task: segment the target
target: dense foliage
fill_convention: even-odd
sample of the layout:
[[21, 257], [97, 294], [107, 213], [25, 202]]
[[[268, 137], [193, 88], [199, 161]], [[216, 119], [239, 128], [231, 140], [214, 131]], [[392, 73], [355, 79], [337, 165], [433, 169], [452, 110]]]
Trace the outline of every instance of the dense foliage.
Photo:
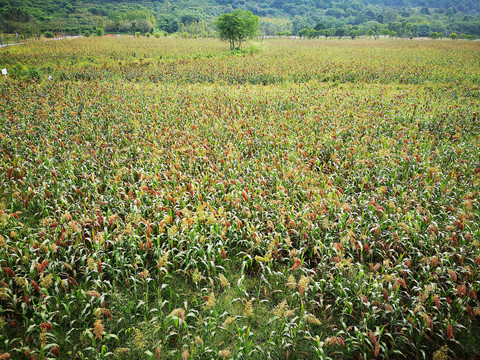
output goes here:
[[[461, 0], [415, 1], [392, 0], [386, 1], [294, 0], [210, 0], [206, 1], [192, 0], [181, 0], [146, 2], [134, 1], [94, 0], [86, 1], [64, 0], [60, 2], [51, 0], [0, 0], [0, 32], [29, 34], [47, 30], [59, 32], [91, 34], [98, 28], [104, 28], [106, 33], [150, 33], [156, 30], [191, 36], [213, 36], [215, 18], [224, 13], [229, 13], [236, 9], [248, 10], [261, 18], [260, 35], [297, 34], [304, 28], [313, 28], [319, 24], [333, 30], [341, 28], [359, 35], [374, 31], [387, 30], [397, 32], [399, 36], [428, 36], [431, 32], [440, 33], [445, 37], [452, 33], [480, 36], [480, 6], [478, 2]], [[406, 21], [411, 28], [408, 33], [398, 33], [399, 25]]]
[[229, 42], [231, 51], [237, 47], [240, 48], [242, 43], [246, 40], [255, 38], [258, 34], [258, 17], [254, 15], [249, 11], [245, 11], [240, 9], [228, 14], [224, 14], [216, 19], [215, 23], [219, 39]]
[[479, 350], [480, 241], [479, 82], [480, 50], [476, 44], [462, 41], [371, 40], [271, 41], [252, 45], [248, 51], [226, 52], [220, 41], [161, 38], [102, 38], [39, 42], [1, 50], [0, 67], [7, 67], [9, 75], [0, 80], [0, 357], [18, 359], [68, 358], [73, 359], [202, 359], [423, 358], [472, 355]]

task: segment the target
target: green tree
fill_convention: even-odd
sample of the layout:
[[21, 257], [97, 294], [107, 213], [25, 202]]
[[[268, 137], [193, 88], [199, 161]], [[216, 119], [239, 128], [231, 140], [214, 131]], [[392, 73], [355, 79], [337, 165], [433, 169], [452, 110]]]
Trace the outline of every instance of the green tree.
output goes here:
[[373, 35], [375, 39], [378, 39], [381, 33], [381, 27], [379, 23], [377, 23], [373, 25], [371, 29], [371, 34]]
[[428, 7], [424, 7], [420, 9], [420, 13], [423, 15], [430, 15], [430, 12]]
[[[302, 38], [312, 38], [314, 37], [310, 35], [312, 31], [312, 29], [306, 27], [304, 28], [298, 32], [299, 37]], [[314, 29], [313, 31], [315, 31]]]
[[232, 50], [236, 47], [235, 44], [240, 48], [243, 41], [249, 38], [254, 38], [257, 34], [259, 21], [257, 16], [253, 15], [252, 12], [239, 9], [229, 14], [224, 14], [216, 19], [215, 24], [219, 38], [230, 43], [230, 49]]
[[351, 29], [348, 34], [351, 38], [352, 40], [356, 38], [361, 35], [361, 34], [360, 30], [356, 29]]
[[136, 29], [142, 33], [144, 33], [151, 32], [153, 29], [153, 25], [149, 20], [143, 19], [139, 19], [136, 24]]
[[335, 32], [335, 36], [339, 36], [337, 37], [341, 38], [347, 35], [347, 31], [348, 32], [346, 28], [344, 27], [341, 27], [337, 28]]
[[449, 35], [450, 39], [455, 40], [458, 38], [458, 34], [454, 33], [452, 33]]
[[324, 35], [326, 38], [335, 36], [336, 29], [334, 28], [329, 28], [325, 30]]

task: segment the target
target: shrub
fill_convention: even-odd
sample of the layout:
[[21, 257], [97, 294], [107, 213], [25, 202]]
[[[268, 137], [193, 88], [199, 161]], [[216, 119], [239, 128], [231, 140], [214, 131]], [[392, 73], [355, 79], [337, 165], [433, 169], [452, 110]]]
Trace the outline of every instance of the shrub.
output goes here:
[[49, 30], [45, 31], [44, 34], [45, 38], [53, 38], [55, 36], [53, 32]]
[[429, 38], [434, 39], [440, 39], [444, 36], [442, 35], [444, 34], [436, 32], [432, 32], [429, 34]]

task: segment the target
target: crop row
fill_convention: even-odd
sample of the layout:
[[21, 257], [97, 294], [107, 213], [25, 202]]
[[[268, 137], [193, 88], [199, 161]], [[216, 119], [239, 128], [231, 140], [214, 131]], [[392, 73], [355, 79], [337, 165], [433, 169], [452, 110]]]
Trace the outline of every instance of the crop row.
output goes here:
[[[266, 85], [180, 84], [124, 81], [119, 70], [113, 70], [116, 82], [27, 80], [23, 76], [4, 78], [0, 84], [0, 226], [0, 358], [141, 359], [194, 359], [427, 358], [446, 355], [466, 356], [475, 351], [480, 315], [480, 225], [479, 91], [468, 75], [474, 71], [467, 65], [450, 64], [464, 69], [458, 81], [438, 80], [421, 85], [350, 83], [311, 81], [301, 84]], [[435, 53], [437, 47], [462, 46], [448, 43], [383, 42], [365, 52], [376, 59], [394, 44], [412, 48], [416, 63], [403, 62], [404, 69], [419, 66], [423, 52], [448, 70], [447, 60]], [[272, 47], [241, 59], [269, 57], [276, 50], [286, 54], [285, 43], [271, 43]], [[17, 48], [47, 63], [42, 46], [68, 47], [58, 42], [33, 48]], [[237, 57], [223, 56], [215, 45], [198, 42], [215, 54], [214, 61], [236, 61]], [[337, 55], [329, 55], [332, 62], [348, 61], [346, 51], [339, 49]], [[320, 62], [324, 53], [300, 48]], [[103, 39], [87, 39], [84, 44], [102, 45]], [[465, 45], [466, 60], [476, 51]], [[123, 55], [132, 49], [114, 50]], [[17, 56], [10, 49], [6, 58]]]
[[480, 82], [477, 69], [480, 65], [476, 44], [456, 42], [378, 40], [372, 44], [371, 40], [348, 41], [344, 40], [304, 41], [266, 41], [256, 43], [244, 51], [228, 53], [220, 42], [214, 40], [144, 39], [118, 38], [100, 39], [75, 39], [64, 42], [45, 42], [26, 45], [3, 53], [2, 63], [15, 77], [46, 78], [52, 76], [55, 81], [124, 81], [148, 83], [188, 83], [259, 84], [305, 83], [312, 80], [323, 82], [400, 84], [457, 83], [476, 84]]

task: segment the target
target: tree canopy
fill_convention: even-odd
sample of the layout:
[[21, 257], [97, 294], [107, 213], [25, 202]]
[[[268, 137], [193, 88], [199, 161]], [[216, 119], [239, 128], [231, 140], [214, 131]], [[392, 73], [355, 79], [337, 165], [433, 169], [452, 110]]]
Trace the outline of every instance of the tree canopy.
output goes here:
[[216, 19], [215, 23], [219, 38], [230, 43], [230, 49], [232, 50], [237, 46], [239, 48], [244, 40], [257, 36], [259, 20], [252, 12], [239, 9], [229, 14], [224, 14]]

